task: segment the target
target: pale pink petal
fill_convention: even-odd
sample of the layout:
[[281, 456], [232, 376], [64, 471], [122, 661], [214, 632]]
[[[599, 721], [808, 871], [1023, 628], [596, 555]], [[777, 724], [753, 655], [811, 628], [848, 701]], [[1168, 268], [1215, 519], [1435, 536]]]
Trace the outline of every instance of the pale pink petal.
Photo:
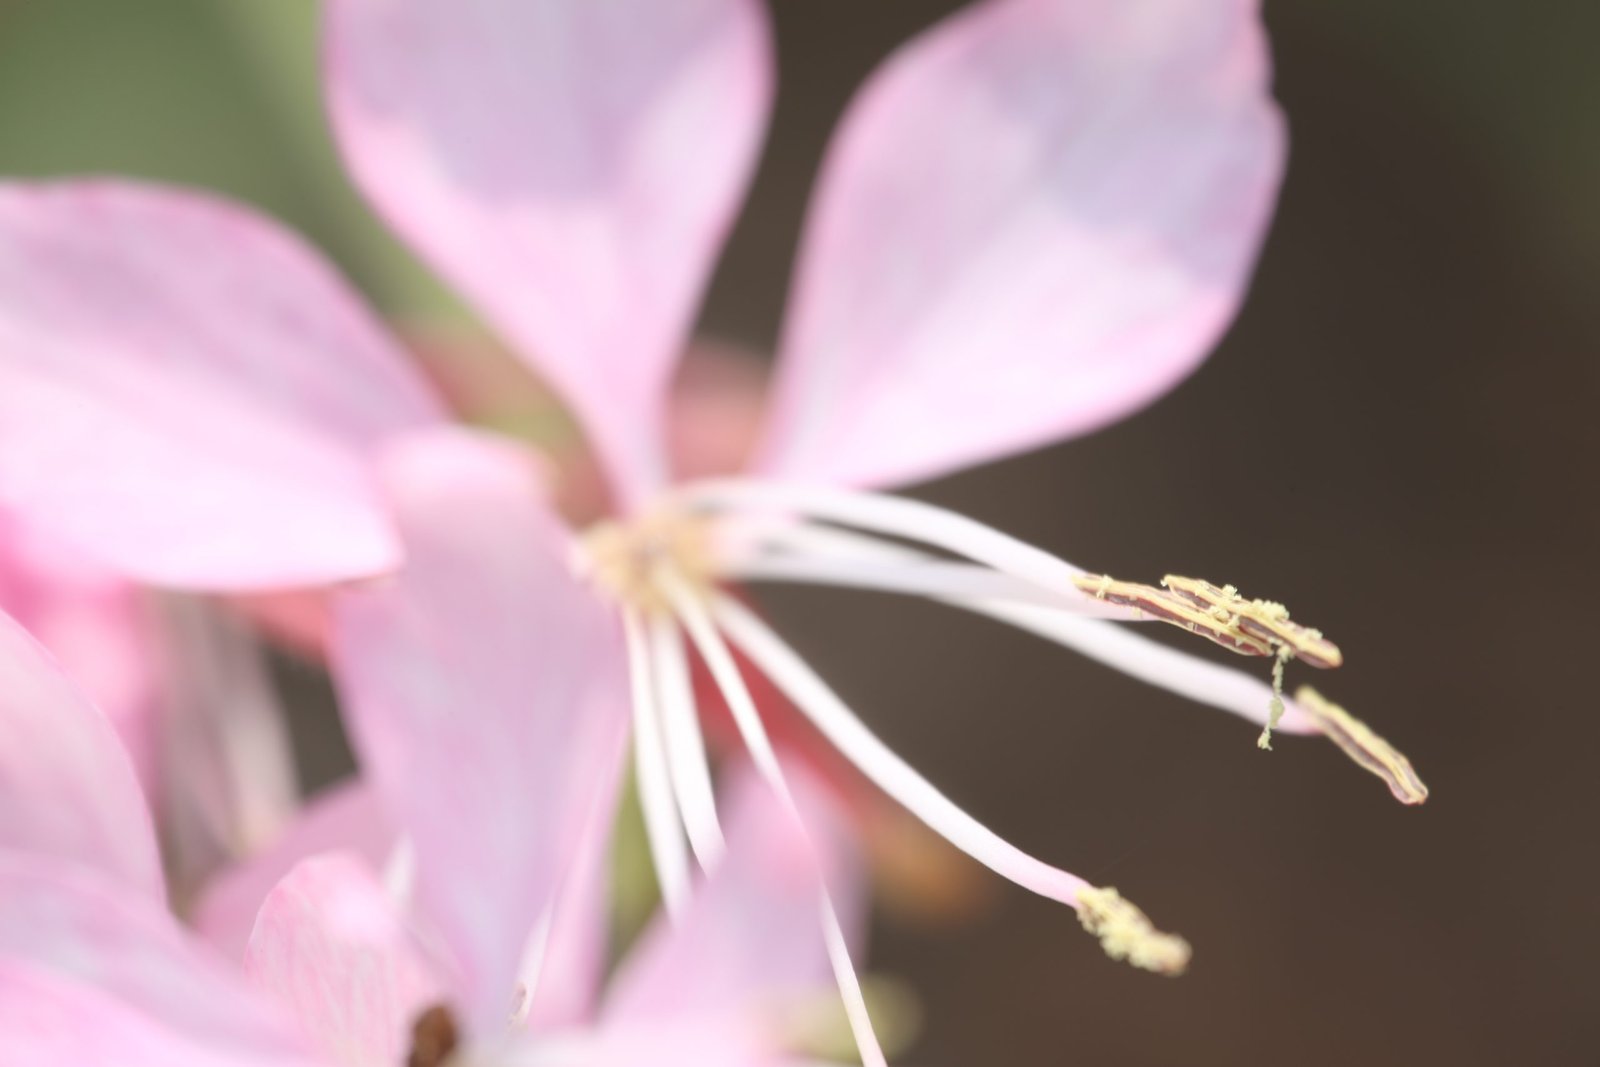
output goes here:
[[610, 946], [612, 834], [621, 787], [622, 761], [612, 761], [612, 778], [594, 807], [551, 914], [549, 930], [540, 954], [538, 974], [526, 976], [528, 1007], [526, 1026], [531, 1030], [552, 1030], [584, 1024], [592, 1017], [607, 970]]
[[206, 886], [191, 916], [192, 927], [231, 959], [241, 961], [262, 904], [269, 892], [303, 860], [318, 853], [339, 850], [352, 851], [376, 867], [388, 862], [398, 838], [373, 791], [364, 782], [354, 781], [335, 787], [309, 801], [296, 820], [264, 851], [224, 870]]
[[303, 585], [383, 571], [398, 562], [398, 547], [362, 461], [376, 441], [440, 417], [428, 392], [378, 325], [339, 278], [298, 238], [246, 209], [191, 192], [123, 183], [76, 182], [0, 187], [0, 501], [129, 575], [160, 584], [236, 588]]
[[416, 850], [418, 902], [455, 954], [464, 975], [462, 1008], [469, 1023], [503, 1025], [512, 1009], [515, 982], [526, 941], [551, 904], [595, 804], [607, 801], [626, 725], [626, 674], [618, 618], [569, 570], [569, 536], [547, 507], [536, 471], [521, 452], [462, 432], [414, 440], [390, 455], [384, 471], [409, 558], [400, 575], [342, 595], [335, 607], [335, 665], [361, 767]]
[[310, 1067], [311, 1060], [297, 1053], [274, 1047], [260, 1047], [247, 1039], [234, 1040], [232, 1033], [209, 1033], [204, 1019], [171, 1020], [154, 1017], [88, 984], [60, 978], [47, 971], [17, 965], [0, 958], [0, 1044], [6, 1063], [26, 1067]]
[[833, 973], [817, 914], [818, 861], [844, 928], [858, 934], [865, 920], [865, 875], [841, 812], [832, 806], [823, 786], [808, 777], [796, 762], [784, 769], [805, 820], [804, 834], [768, 786], [748, 769], [728, 791], [727, 854], [696, 893], [686, 914], [678, 923], [659, 922], [624, 963], [606, 1003], [606, 1019], [621, 1026], [701, 1018], [768, 1017], [833, 991]]
[[130, 762], [107, 719], [68, 682], [47, 653], [10, 618], [0, 613], [0, 849], [72, 862], [96, 872], [133, 894], [162, 900], [164, 888], [149, 811]]
[[250, 940], [244, 968], [253, 982], [288, 1005], [304, 1030], [334, 1062], [351, 1067], [382, 1067], [401, 1063], [410, 1047], [412, 1025], [423, 1010], [440, 1001], [441, 987], [395, 905], [361, 858], [350, 853], [330, 853], [303, 861], [269, 894]]
[[579, 412], [626, 496], [661, 476], [660, 407], [672, 364], [687, 336], [699, 296], [754, 162], [772, 91], [764, 6], [752, 0], [468, 0], [337, 0], [329, 5], [328, 82], [334, 128], [356, 181], [392, 223], [484, 312]]
[[673, 1020], [554, 1035], [537, 1034], [489, 1046], [481, 1059], [498, 1067], [778, 1067], [788, 1061], [776, 1053], [768, 1036], [738, 1020], [712, 1022]]
[[112, 723], [133, 762], [141, 783], [148, 791], [155, 779], [158, 681], [155, 660], [156, 637], [146, 600], [131, 583], [64, 545], [27, 528], [13, 518], [0, 513], [0, 610], [8, 613], [44, 645]]
[[[66, 984], [91, 988], [130, 1013], [147, 1020], [150, 1028], [135, 1031], [152, 1038], [161, 1030], [171, 1030], [176, 1049], [205, 1050], [225, 1064], [230, 1053], [245, 1055], [248, 1063], [300, 1064], [301, 1039], [280, 1006], [247, 989], [240, 974], [191, 940], [161, 904], [132, 895], [84, 868], [0, 850], [0, 965], [19, 988], [43, 989], [41, 981], [21, 978], [28, 974], [39, 976], [57, 990]], [[5, 1063], [31, 1064], [30, 1059], [14, 1059], [0, 1036], [0, 1055]], [[93, 1029], [95, 1016], [81, 1018], [78, 1025]]]
[[1148, 402], [1185, 377], [1209, 351], [1240, 301], [1275, 198], [1284, 156], [1284, 127], [1268, 92], [1269, 60], [1254, 0], [989, 0], [966, 9], [892, 57], [853, 105], [830, 151], [808, 225], [781, 356], [774, 420], [762, 454], [766, 470], [800, 479], [861, 484], [918, 480], [1097, 428]]

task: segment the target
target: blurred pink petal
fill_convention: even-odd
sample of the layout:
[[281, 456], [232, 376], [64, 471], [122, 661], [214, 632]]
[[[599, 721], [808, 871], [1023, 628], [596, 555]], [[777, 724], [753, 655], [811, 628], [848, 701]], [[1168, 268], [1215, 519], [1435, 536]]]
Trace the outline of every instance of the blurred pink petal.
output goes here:
[[[139, 1051], [169, 1049], [175, 1055], [209, 1058], [175, 1059], [174, 1063], [302, 1065], [300, 1041], [285, 1017], [246, 987], [239, 974], [192, 942], [162, 906], [107, 881], [102, 874], [40, 856], [0, 850], [0, 1005], [13, 989], [44, 1010], [76, 1004], [116, 1005], [110, 1021], [126, 1026]], [[12, 1028], [27, 1033], [28, 1020], [0, 1009], [0, 1033], [8, 1063], [37, 1063], [12, 1058]], [[40, 1049], [73, 1050], [72, 1037], [52, 1025], [49, 1032], [32, 1035]], [[116, 1067], [139, 1060], [117, 1058], [61, 1061], [61, 1067]], [[80, 1017], [70, 1029], [95, 1029], [96, 1016]], [[85, 1037], [82, 1052], [99, 1052], [102, 1048]]]
[[774, 418], [761, 465], [779, 476], [861, 485], [919, 480], [1101, 427], [1177, 384], [1206, 355], [1239, 304], [1275, 199], [1284, 153], [1283, 125], [1269, 94], [1269, 58], [1253, 0], [988, 0], [963, 11], [892, 57], [853, 105], [830, 151], [808, 223], [781, 354]]
[[272, 889], [301, 862], [318, 853], [337, 850], [352, 851], [377, 868], [388, 860], [398, 839], [374, 792], [363, 782], [353, 781], [335, 787], [311, 799], [279, 838], [263, 851], [223, 870], [205, 889], [190, 919], [193, 928], [230, 958], [241, 961], [262, 904]]
[[[132, 767], [109, 723], [61, 674], [44, 650], [12, 620], [0, 613], [0, 850], [12, 850], [80, 865], [153, 900], [163, 900], [165, 893], [150, 816]], [[13, 905], [5, 901], [0, 911], [9, 915]]]
[[760, 1018], [828, 990], [834, 978], [817, 917], [817, 861], [845, 928], [858, 936], [865, 923], [866, 885], [842, 812], [832, 807], [820, 784], [794, 765], [785, 772], [806, 820], [804, 833], [766, 784], [746, 767], [727, 792], [727, 853], [695, 894], [681, 922], [659, 921], [624, 963], [606, 1000], [606, 1017], [618, 1026], [722, 1016]]
[[157, 1019], [91, 985], [61, 978], [48, 971], [12, 964], [0, 957], [0, 1032], [7, 1063], [25, 1067], [311, 1067], [307, 1059], [272, 1048], [258, 1049], [216, 1040], [201, 1021]]
[[360, 763], [416, 849], [418, 902], [454, 952], [464, 972], [463, 1001], [469, 1027], [506, 1019], [526, 937], [551, 905], [592, 810], [613, 784], [626, 710], [625, 668], [616, 618], [569, 570], [569, 538], [548, 510], [536, 472], [521, 452], [465, 433], [441, 433], [409, 442], [388, 456], [385, 477], [408, 554], [408, 567], [396, 577], [347, 593], [336, 606], [335, 662]]
[[[528, 997], [526, 1024], [531, 1031], [551, 1031], [591, 1022], [608, 967], [612, 913], [612, 829], [621, 792], [619, 780], [604, 787], [600, 801], [594, 807], [551, 913], [549, 930], [539, 957], [537, 974], [524, 974], [522, 995]], [[614, 777], [620, 777], [624, 765], [618, 759], [610, 765]]]
[[756, 0], [474, 0], [441, 5], [428, 0], [338, 0], [329, 6], [328, 89], [335, 130], [353, 175], [390, 222], [469, 297], [580, 414], [626, 497], [653, 486], [664, 474], [657, 455], [662, 395], [692, 323], [696, 305], [756, 157], [772, 91], [765, 15]]
[[344, 283], [300, 239], [248, 210], [197, 193], [128, 183], [86, 182], [0, 188], [0, 494], [0, 501], [129, 575], [160, 584], [241, 589], [316, 583], [383, 571], [397, 564], [399, 548], [363, 462], [367, 449], [387, 436], [441, 417], [421, 381]]
[[334, 852], [303, 861], [270, 893], [250, 940], [244, 967], [253, 982], [287, 1003], [324, 1052], [344, 1067], [383, 1067], [400, 1063], [410, 1048], [413, 1022], [425, 1008], [438, 1001], [441, 990], [394, 904], [359, 856]]
[[132, 759], [142, 785], [149, 790], [155, 782], [157, 710], [153, 623], [146, 600], [132, 584], [53, 540], [28, 529], [10, 517], [0, 513], [0, 607], [44, 645], [112, 723]]

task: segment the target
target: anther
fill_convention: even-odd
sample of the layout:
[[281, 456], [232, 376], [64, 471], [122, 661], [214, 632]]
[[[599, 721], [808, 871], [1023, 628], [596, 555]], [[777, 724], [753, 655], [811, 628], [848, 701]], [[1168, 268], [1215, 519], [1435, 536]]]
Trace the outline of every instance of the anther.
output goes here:
[[1183, 937], [1158, 931], [1142, 910], [1126, 899], [1114, 888], [1085, 887], [1077, 892], [1078, 914], [1084, 929], [1098, 938], [1108, 956], [1116, 960], [1124, 960], [1134, 966], [1163, 975], [1174, 976], [1184, 973], [1192, 954], [1191, 947]]
[[1172, 575], [1163, 578], [1161, 587], [1115, 580], [1103, 575], [1084, 575], [1074, 579], [1075, 586], [1087, 595], [1138, 611], [1180, 627], [1239, 654], [1260, 656], [1277, 655], [1287, 648], [1291, 656], [1321, 669], [1342, 665], [1342, 652], [1318, 631], [1293, 622], [1285, 605], [1270, 601], [1245, 599], [1232, 585], [1220, 587], [1201, 580]]
[[1327, 700], [1309, 686], [1302, 686], [1296, 691], [1295, 700], [1300, 709], [1314, 721], [1320, 730], [1357, 764], [1382, 779], [1396, 799], [1407, 805], [1422, 804], [1428, 797], [1429, 791], [1417, 775], [1408, 759], [1393, 746], [1340, 706]]
[[459, 1032], [453, 1015], [448, 1007], [443, 1003], [433, 1005], [422, 1012], [413, 1024], [411, 1049], [406, 1062], [407, 1067], [444, 1067], [459, 1045]]

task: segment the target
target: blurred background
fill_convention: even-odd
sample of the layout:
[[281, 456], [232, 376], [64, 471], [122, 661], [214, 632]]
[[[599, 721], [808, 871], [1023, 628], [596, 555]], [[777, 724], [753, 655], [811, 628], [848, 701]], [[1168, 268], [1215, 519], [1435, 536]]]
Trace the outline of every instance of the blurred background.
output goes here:
[[[1130, 895], [1197, 946], [1190, 974], [1168, 981], [1109, 964], [1064, 909], [958, 867], [940, 908], [885, 904], [876, 929], [873, 969], [903, 977], [922, 1002], [922, 1035], [900, 1059], [935, 1067], [1003, 1062], [1113, 1064], [1589, 1064], [1600, 1062], [1600, 919], [1595, 906], [1600, 722], [1590, 667], [1600, 629], [1591, 603], [1600, 530], [1600, 298], [1600, 6], [1580, 0], [1345, 0], [1337, 5], [1269, 0], [1267, 11], [1293, 143], [1288, 181], [1248, 306], [1206, 367], [1150, 410], [1096, 435], [915, 490], [1097, 569], [1132, 578], [1195, 573], [1281, 600], [1340, 641], [1348, 660], [1331, 692], [1409, 754], [1434, 793], [1423, 809], [1403, 809], [1327, 744], [1286, 738], [1263, 755], [1250, 725], [1185, 704], [1019, 634], [922, 604], [834, 591], [760, 591], [795, 642], [909, 761], [1019, 845]], [[430, 329], [469, 329], [460, 312], [376, 227], [339, 172], [320, 119], [311, 0], [12, 0], [0, 3], [0, 175], [116, 173], [193, 183], [246, 199], [311, 234], [394, 318]], [[760, 352], [772, 346], [808, 189], [830, 127], [859, 81], [894, 45], [960, 4], [776, 0], [782, 84], [771, 142], [745, 218], [728, 251], [701, 322], [704, 333]], [[303, 770], [314, 785], [347, 766], [309, 669], [289, 667]]]

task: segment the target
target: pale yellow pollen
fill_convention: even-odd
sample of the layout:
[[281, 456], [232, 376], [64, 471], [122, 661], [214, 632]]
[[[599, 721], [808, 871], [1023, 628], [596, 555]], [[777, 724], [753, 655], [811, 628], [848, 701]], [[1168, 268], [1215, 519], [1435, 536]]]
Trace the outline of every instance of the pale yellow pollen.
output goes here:
[[1407, 805], [1422, 804], [1428, 797], [1429, 791], [1417, 775], [1408, 759], [1393, 746], [1340, 706], [1327, 700], [1309, 686], [1302, 686], [1295, 693], [1295, 702], [1316, 724], [1320, 730], [1356, 763], [1382, 779], [1396, 799]]
[[1285, 605], [1274, 601], [1245, 599], [1232, 584], [1220, 587], [1201, 580], [1172, 575], [1164, 577], [1160, 587], [1116, 580], [1104, 575], [1083, 575], [1073, 580], [1079, 590], [1100, 599], [1136, 610], [1183, 628], [1237, 653], [1258, 656], [1279, 655], [1282, 648], [1315, 668], [1332, 668], [1342, 664], [1342, 652], [1319, 631], [1293, 622]]
[[597, 524], [583, 536], [580, 547], [586, 572], [601, 590], [623, 605], [649, 614], [671, 609], [661, 583], [668, 574], [695, 589], [710, 585], [711, 577], [710, 535], [704, 519], [665, 509], [627, 521], [608, 521]]
[[1079, 917], [1084, 929], [1098, 938], [1108, 956], [1156, 973], [1172, 976], [1183, 974], [1193, 953], [1190, 946], [1182, 937], [1157, 930], [1142, 910], [1126, 899], [1114, 888], [1086, 887], [1077, 893]]
[[1285, 711], [1283, 696], [1285, 665], [1293, 656], [1292, 650], [1284, 644], [1278, 648], [1271, 674], [1272, 686], [1272, 695], [1269, 701], [1268, 719], [1257, 741], [1258, 748], [1271, 751], [1271, 733], [1278, 725]]

